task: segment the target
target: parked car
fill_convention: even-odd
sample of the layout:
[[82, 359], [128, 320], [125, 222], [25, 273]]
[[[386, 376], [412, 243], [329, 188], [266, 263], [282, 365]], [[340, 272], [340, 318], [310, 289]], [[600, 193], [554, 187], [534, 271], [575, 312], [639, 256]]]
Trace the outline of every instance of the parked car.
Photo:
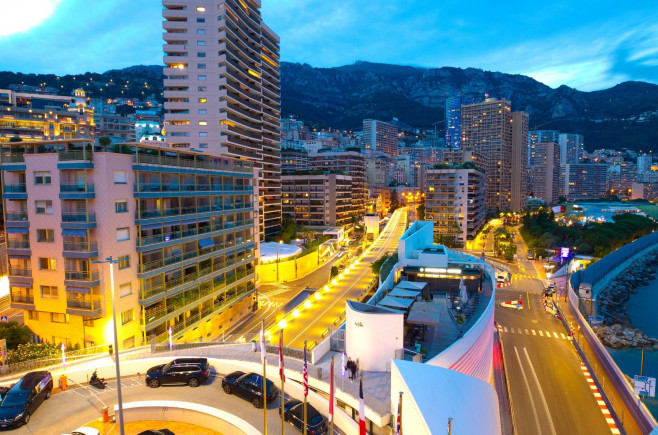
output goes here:
[[[312, 435], [319, 435], [326, 434], [328, 428], [327, 419], [321, 414], [311, 405], [307, 403], [307, 434]], [[290, 422], [295, 428], [301, 432], [303, 432], [303, 403], [297, 400], [292, 400], [284, 404], [284, 420]], [[279, 414], [281, 411], [279, 407]]]
[[48, 399], [52, 393], [53, 383], [53, 379], [51, 373], [47, 371], [34, 371], [26, 374], [23, 378], [10, 388], [0, 404], [0, 428], [15, 427], [29, 422], [32, 415], [43, 401]]
[[[254, 373], [246, 373], [239, 371], [235, 371], [225, 376], [222, 381], [222, 387], [226, 394], [233, 394], [251, 402], [254, 407], [259, 408], [263, 406], [262, 393], [262, 375]], [[271, 380], [266, 380], [266, 399], [267, 403], [273, 402], [278, 394], [278, 389]]]
[[147, 370], [146, 379], [146, 385], [153, 388], [157, 388], [161, 385], [170, 384], [186, 384], [192, 387], [196, 387], [201, 384], [206, 382], [208, 378], [209, 366], [207, 358], [178, 358], [166, 364], [153, 367]]
[[152, 430], [147, 430], [139, 433], [138, 435], [175, 435], [174, 432], [170, 431], [171, 430], [164, 428], [166, 429]]
[[532, 251], [528, 251], [527, 254], [527, 259], [530, 260], [534, 260], [534, 253]]

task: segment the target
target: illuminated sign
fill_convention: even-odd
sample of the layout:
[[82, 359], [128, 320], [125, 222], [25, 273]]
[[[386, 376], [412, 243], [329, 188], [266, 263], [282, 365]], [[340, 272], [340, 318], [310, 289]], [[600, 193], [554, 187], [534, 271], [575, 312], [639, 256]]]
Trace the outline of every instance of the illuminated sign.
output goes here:
[[561, 257], [564, 258], [568, 258], [569, 256], [569, 249], [568, 247], [566, 247], [561, 248]]

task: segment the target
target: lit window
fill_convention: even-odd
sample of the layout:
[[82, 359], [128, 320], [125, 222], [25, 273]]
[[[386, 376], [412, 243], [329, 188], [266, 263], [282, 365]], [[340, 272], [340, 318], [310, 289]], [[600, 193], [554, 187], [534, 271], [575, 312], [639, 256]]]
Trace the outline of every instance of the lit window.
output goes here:
[[39, 269], [42, 270], [56, 270], [56, 260], [53, 258], [39, 258]]
[[118, 269], [122, 269], [129, 268], [130, 266], [130, 257], [129, 255], [125, 255], [118, 258]]
[[34, 184], [37, 185], [50, 185], [51, 183], [51, 175], [50, 171], [35, 171], [34, 176]]
[[207, 103], [207, 99], [205, 98], [199, 98], [198, 101], [199, 103], [203, 103], [203, 104]]
[[124, 325], [134, 320], [134, 311], [135, 310], [131, 309], [121, 313], [121, 324]]
[[123, 241], [130, 240], [130, 233], [129, 228], [118, 228], [117, 231], [117, 241]]
[[197, 12], [204, 12], [206, 11], [205, 7], [201, 6], [197, 6], [196, 9]]
[[202, 126], [206, 126], [207, 125], [207, 121], [200, 121], [199, 120], [198, 125]]

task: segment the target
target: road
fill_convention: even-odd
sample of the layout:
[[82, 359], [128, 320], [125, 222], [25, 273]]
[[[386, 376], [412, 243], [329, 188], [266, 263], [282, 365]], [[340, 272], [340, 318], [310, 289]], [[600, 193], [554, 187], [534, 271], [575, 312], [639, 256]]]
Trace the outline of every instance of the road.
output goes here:
[[[117, 399], [116, 380], [108, 380], [108, 389], [98, 390], [92, 387], [84, 388], [75, 386], [64, 392], [54, 393], [49, 400], [43, 402], [32, 417], [29, 424], [12, 431], [13, 434], [57, 435], [67, 433], [100, 417], [103, 403], [109, 406], [111, 413]], [[145, 387], [143, 377], [122, 377], [122, 397], [124, 403], [148, 400], [163, 400], [182, 401], [202, 404], [229, 412], [248, 422], [261, 432], [263, 428], [263, 410], [255, 408], [243, 399], [224, 393], [221, 388], [221, 376], [211, 377], [206, 384], [194, 389], [185, 385], [177, 386], [165, 386], [155, 389]], [[281, 422], [278, 412], [279, 398], [268, 406], [268, 433], [281, 433]], [[295, 428], [287, 424], [285, 434], [300, 434]], [[166, 428], [166, 421], [161, 421], [154, 429]], [[145, 361], [144, 369], [152, 365]], [[165, 416], [161, 420], [167, 420]]]
[[[496, 308], [495, 319], [502, 329], [501, 339], [503, 344], [506, 372], [509, 383], [513, 418], [517, 434], [553, 435], [558, 434], [610, 434], [610, 429], [580, 368], [581, 362], [561, 322], [546, 312], [542, 303], [543, 282], [532, 261], [527, 260], [524, 243], [517, 240], [519, 263], [510, 267], [515, 275], [510, 286], [496, 290]], [[501, 302], [523, 299], [523, 309], [502, 307]]]

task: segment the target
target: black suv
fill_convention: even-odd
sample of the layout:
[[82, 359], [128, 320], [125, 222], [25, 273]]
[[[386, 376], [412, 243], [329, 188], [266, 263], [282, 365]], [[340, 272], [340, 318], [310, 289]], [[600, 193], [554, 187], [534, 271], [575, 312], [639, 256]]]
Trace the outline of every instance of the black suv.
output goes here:
[[[314, 407], [307, 403], [307, 434], [312, 435], [321, 435], [326, 434], [328, 428], [327, 419], [318, 412]], [[303, 432], [303, 403], [297, 400], [292, 400], [285, 403], [284, 408], [284, 420], [290, 422], [295, 428], [301, 432]], [[281, 413], [280, 407], [278, 412]]]
[[165, 384], [186, 384], [192, 387], [196, 387], [202, 383], [206, 382], [208, 378], [209, 368], [207, 358], [178, 358], [166, 364], [153, 367], [148, 370], [146, 376], [146, 385], [150, 387], [155, 388]]
[[51, 373], [47, 371], [29, 372], [18, 382], [9, 389], [0, 404], [0, 428], [13, 427], [28, 423], [32, 414], [33, 414], [42, 402], [50, 397], [53, 386], [53, 381]]
[[[254, 407], [259, 408], [263, 406], [262, 393], [262, 375], [254, 373], [246, 373], [239, 371], [235, 371], [225, 376], [222, 381], [222, 388], [228, 394], [233, 394], [251, 402]], [[267, 403], [272, 402], [278, 395], [278, 389], [271, 380], [267, 380], [266, 385]]]

